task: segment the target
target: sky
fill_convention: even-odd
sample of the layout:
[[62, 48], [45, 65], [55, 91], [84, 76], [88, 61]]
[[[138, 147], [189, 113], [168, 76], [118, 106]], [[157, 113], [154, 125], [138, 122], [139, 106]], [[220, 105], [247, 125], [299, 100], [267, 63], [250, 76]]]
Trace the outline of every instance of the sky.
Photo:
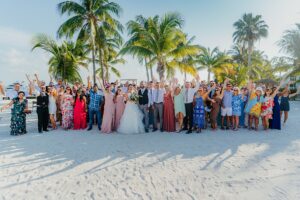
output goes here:
[[[232, 45], [232, 34], [234, 31], [233, 23], [239, 19], [245, 13], [251, 12], [254, 14], [260, 14], [269, 26], [269, 33], [268, 38], [262, 40], [256, 44], [256, 48], [265, 52], [269, 58], [281, 55], [276, 44], [286, 29], [293, 28], [295, 23], [300, 23], [300, 0], [185, 0], [115, 0], [123, 9], [120, 20], [124, 25], [136, 16], [141, 14], [146, 17], [156, 15], [162, 15], [168, 12], [179, 12], [183, 17], [185, 21], [183, 29], [189, 36], [196, 36], [195, 43], [211, 48], [218, 47], [222, 50], [229, 50]], [[32, 75], [37, 72], [43, 80], [49, 81], [48, 67], [47, 64], [49, 55], [41, 50], [31, 51], [32, 45], [32, 38], [39, 33], [44, 33], [56, 39], [56, 33], [59, 26], [66, 20], [66, 16], [59, 16], [56, 5], [63, 0], [10, 0], [1, 2], [0, 13], [0, 80], [8, 84], [17, 81], [24, 81], [26, 73]], [[130, 56], [126, 56], [127, 64], [118, 66], [123, 78], [136, 78], [140, 80], [146, 80], [145, 68], [138, 63], [135, 59]], [[80, 72], [84, 78], [91, 73], [91, 67], [89, 71], [84, 70]], [[202, 79], [206, 79], [206, 71], [201, 71], [200, 75]], [[128, 37], [125, 29], [124, 34], [125, 41]], [[117, 79], [112, 75], [112, 81]]]

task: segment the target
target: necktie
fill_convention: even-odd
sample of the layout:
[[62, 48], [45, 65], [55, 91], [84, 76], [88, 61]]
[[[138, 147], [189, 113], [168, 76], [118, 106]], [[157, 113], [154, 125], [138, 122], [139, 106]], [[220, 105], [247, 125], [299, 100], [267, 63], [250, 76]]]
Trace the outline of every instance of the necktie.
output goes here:
[[159, 96], [159, 89], [156, 90], [156, 96], [157, 94], [156, 99], [156, 103], [160, 103], [158, 102]]

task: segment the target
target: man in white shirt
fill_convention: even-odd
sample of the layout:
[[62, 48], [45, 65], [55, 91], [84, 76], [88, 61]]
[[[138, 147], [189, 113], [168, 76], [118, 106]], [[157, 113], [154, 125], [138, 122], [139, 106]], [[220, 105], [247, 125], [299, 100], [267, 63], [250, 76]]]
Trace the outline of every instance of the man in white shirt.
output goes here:
[[156, 82], [153, 90], [152, 91], [152, 98], [154, 113], [154, 119], [153, 132], [157, 131], [158, 130], [157, 121], [157, 117], [159, 116], [160, 127], [160, 131], [163, 131], [163, 102], [165, 91], [165, 90], [162, 83], [161, 85], [159, 82]]
[[11, 100], [17, 97], [18, 96], [18, 92], [22, 91], [24, 92], [26, 97], [28, 96], [28, 93], [26, 89], [25, 88], [21, 89], [21, 87], [20, 83], [16, 82], [15, 84], [14, 82], [14, 89], [7, 92], [6, 95]]
[[187, 133], [188, 134], [192, 133], [193, 123], [193, 104], [194, 96], [198, 89], [199, 89], [200, 84], [199, 82], [200, 78], [198, 75], [197, 78], [196, 87], [194, 88], [191, 87], [191, 83], [189, 82], [185, 82], [185, 87], [183, 88], [184, 100], [186, 112], [186, 115], [184, 119], [184, 130], [188, 130]]

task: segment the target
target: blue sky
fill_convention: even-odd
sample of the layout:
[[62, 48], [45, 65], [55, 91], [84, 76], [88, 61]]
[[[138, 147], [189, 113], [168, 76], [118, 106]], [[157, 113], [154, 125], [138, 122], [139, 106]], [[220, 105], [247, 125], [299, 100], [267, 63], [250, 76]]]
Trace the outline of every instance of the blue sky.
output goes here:
[[[116, 0], [123, 9], [120, 20], [124, 24], [131, 19], [140, 14], [147, 16], [160, 15], [172, 11], [180, 12], [185, 20], [184, 31], [191, 36], [196, 36], [196, 43], [213, 48], [217, 45], [221, 50], [230, 49], [232, 42], [232, 34], [234, 30], [232, 24], [241, 17], [244, 12], [251, 12], [255, 14], [261, 14], [269, 26], [269, 37], [256, 44], [257, 48], [264, 51], [270, 57], [279, 55], [279, 50], [275, 43], [277, 42], [285, 29], [292, 28], [295, 23], [300, 23], [300, 0], [185, 0]], [[1, 2], [0, 13], [0, 81], [10, 83], [16, 80], [24, 80], [24, 73], [32, 74], [37, 72], [41, 75], [42, 79], [48, 80], [47, 65], [48, 55], [38, 50], [31, 53], [31, 38], [38, 33], [45, 33], [54, 38], [56, 37], [56, 32], [60, 24], [64, 21], [65, 17], [60, 16], [56, 10], [56, 6], [61, 0], [10, 0]], [[117, 67], [121, 70], [123, 78], [132, 78], [145, 79], [145, 69], [129, 56], [125, 65]], [[206, 79], [206, 72], [201, 72], [202, 77]], [[91, 72], [82, 71], [84, 76]], [[124, 36], [126, 39], [126, 30]]]

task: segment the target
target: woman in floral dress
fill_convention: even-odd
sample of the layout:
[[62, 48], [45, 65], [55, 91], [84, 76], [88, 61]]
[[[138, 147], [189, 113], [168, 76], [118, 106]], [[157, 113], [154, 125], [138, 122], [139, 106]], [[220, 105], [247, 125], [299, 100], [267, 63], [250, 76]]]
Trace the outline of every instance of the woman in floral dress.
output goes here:
[[233, 125], [233, 130], [236, 131], [238, 130], [239, 124], [239, 119], [242, 113], [242, 105], [245, 100], [243, 95], [241, 95], [238, 87], [234, 87], [233, 91], [234, 91], [232, 98], [232, 113], [233, 117], [232, 121]]
[[207, 99], [211, 101], [212, 101], [208, 96], [212, 88], [216, 87], [215, 86], [210, 89], [210, 90], [205, 93], [203, 88], [201, 86], [198, 90], [194, 98], [194, 106], [193, 123], [194, 127], [197, 129], [197, 133], [201, 132], [202, 129], [205, 128], [205, 110], [204, 101]]
[[28, 110], [28, 103], [26, 99], [23, 97], [25, 97], [25, 93], [21, 91], [18, 93], [18, 97], [14, 98], [10, 103], [6, 105], [1, 108], [1, 112], [6, 109], [12, 106], [13, 106], [11, 110], [11, 124], [10, 126], [11, 130], [10, 134], [15, 136], [20, 135], [27, 133], [26, 128], [26, 113]]
[[72, 91], [70, 87], [68, 87], [67, 86], [66, 91], [63, 96], [61, 108], [62, 112], [62, 127], [66, 130], [71, 129], [73, 124], [73, 106], [74, 100], [72, 95]]
[[[257, 87], [254, 91], [251, 87], [250, 92], [250, 97], [246, 107], [245, 110], [246, 113], [249, 113], [249, 130], [254, 129], [257, 131], [258, 131], [259, 118], [260, 118], [261, 114], [261, 108], [262, 104], [264, 101], [263, 91], [261, 87]], [[254, 121], [255, 128], [252, 127], [253, 121]]]
[[267, 88], [265, 92], [265, 97], [264, 95], [265, 100], [262, 105], [262, 113], [261, 113], [264, 130], [267, 130], [269, 127], [269, 121], [272, 120], [273, 116], [273, 108], [275, 104], [274, 101], [274, 99], [282, 85], [283, 85], [284, 81], [283, 79], [280, 83], [280, 84], [274, 91], [270, 88]]

